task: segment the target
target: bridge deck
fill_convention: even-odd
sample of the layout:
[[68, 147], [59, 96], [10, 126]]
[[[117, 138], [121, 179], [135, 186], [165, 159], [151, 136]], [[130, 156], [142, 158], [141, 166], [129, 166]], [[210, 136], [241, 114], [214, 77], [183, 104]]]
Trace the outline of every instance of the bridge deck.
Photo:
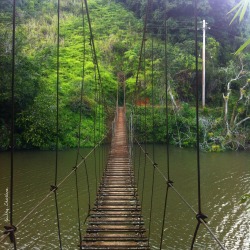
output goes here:
[[123, 108], [118, 108], [118, 120], [116, 124], [115, 134], [112, 139], [111, 149], [109, 159], [99, 189], [94, 207], [88, 220], [88, 225], [86, 234], [82, 242], [81, 249], [131, 249], [150, 249], [148, 245], [148, 239], [145, 235], [145, 231], [143, 219], [141, 215], [141, 208], [138, 200], [136, 187], [134, 181], [134, 175], [132, 166], [130, 161], [127, 141], [125, 121]]

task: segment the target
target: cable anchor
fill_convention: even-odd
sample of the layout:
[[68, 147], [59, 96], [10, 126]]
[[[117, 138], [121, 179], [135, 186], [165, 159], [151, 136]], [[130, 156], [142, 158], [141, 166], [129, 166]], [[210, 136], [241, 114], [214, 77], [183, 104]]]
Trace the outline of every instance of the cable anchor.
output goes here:
[[50, 187], [50, 191], [54, 191], [53, 192], [57, 191], [58, 187], [54, 185], [51, 185]]
[[5, 232], [4, 230], [4, 234], [9, 234], [9, 236], [11, 243], [14, 243], [15, 241], [15, 231], [18, 229], [13, 225], [6, 225], [8, 226], [4, 226]]
[[200, 224], [201, 223], [203, 222], [208, 223], [204, 220], [208, 218], [208, 216], [207, 216], [202, 213], [198, 213], [196, 216], [196, 218]]
[[155, 168], [159, 165], [157, 163], [153, 163], [153, 167]]
[[168, 187], [172, 187], [174, 183], [172, 180], [168, 180], [167, 183]]

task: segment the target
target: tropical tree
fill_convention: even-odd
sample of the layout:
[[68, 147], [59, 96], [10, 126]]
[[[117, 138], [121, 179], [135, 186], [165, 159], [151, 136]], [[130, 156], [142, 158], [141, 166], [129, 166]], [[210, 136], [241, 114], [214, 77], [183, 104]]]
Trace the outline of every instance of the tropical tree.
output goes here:
[[[239, 17], [239, 19], [240, 23], [243, 19], [250, 4], [250, 0], [242, 0], [227, 14], [229, 14], [236, 11], [236, 12], [230, 24], [233, 23], [236, 18]], [[242, 52], [250, 43], [250, 37], [244, 44], [240, 46], [240, 47], [236, 52], [235, 54], [238, 54]]]

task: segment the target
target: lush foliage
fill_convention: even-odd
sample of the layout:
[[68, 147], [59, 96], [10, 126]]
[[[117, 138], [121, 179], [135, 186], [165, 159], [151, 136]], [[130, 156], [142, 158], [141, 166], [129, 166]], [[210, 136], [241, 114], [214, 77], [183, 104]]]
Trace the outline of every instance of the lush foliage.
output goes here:
[[[249, 53], [236, 57], [232, 54], [240, 45], [244, 37], [250, 33], [246, 25], [249, 19], [247, 14], [245, 22], [238, 24], [234, 23], [230, 25], [231, 16], [227, 14], [237, 2], [211, 1], [201, 1], [198, 7], [198, 16], [199, 20], [206, 19], [210, 27], [207, 31], [206, 50], [206, 108], [200, 111], [200, 127], [201, 147], [207, 151], [221, 151], [229, 148], [234, 150], [247, 148], [249, 144], [250, 127], [249, 104], [250, 95], [249, 76]], [[193, 1], [152, 1], [150, 22], [154, 22], [155, 27], [150, 34], [164, 34], [164, 19], [167, 18], [168, 36], [167, 52], [168, 68], [168, 81], [169, 105], [171, 109], [169, 121], [170, 142], [180, 146], [195, 146], [194, 116], [189, 115], [185, 105], [189, 104], [191, 114], [195, 98], [195, 59], [193, 26], [194, 18]], [[164, 69], [160, 67], [165, 65], [163, 47], [160, 53], [161, 57], [154, 56], [153, 67], [159, 69], [154, 71], [156, 76], [152, 78], [146, 56], [144, 67], [146, 74], [139, 75], [139, 81], [144, 83], [140, 85], [141, 93], [138, 104], [144, 104], [162, 106], [165, 101], [165, 84]], [[137, 0], [138, 1], [121, 0], [124, 4], [130, 8], [140, 17], [145, 17], [145, 1]], [[150, 98], [153, 82], [155, 86], [154, 95]], [[162, 123], [166, 123], [166, 119], [159, 113]], [[243, 0], [236, 6], [240, 7], [247, 1]], [[199, 69], [201, 74], [201, 65], [202, 59], [199, 59]], [[145, 51], [150, 50], [150, 45], [145, 45]], [[146, 112], [139, 112], [144, 118]], [[139, 131], [145, 131], [140, 124]], [[163, 131], [161, 138], [167, 137]], [[157, 49], [162, 47], [155, 42]], [[203, 44], [199, 42], [200, 52]], [[245, 6], [239, 10], [246, 11]], [[161, 40], [164, 41], [164, 36], [160, 35]], [[201, 75], [197, 81], [201, 83]], [[144, 102], [149, 98], [151, 102]], [[150, 135], [147, 140], [151, 141]], [[198, 39], [203, 40], [198, 35]]]
[[[59, 139], [61, 148], [77, 146], [79, 135], [79, 123], [81, 130], [81, 146], [90, 146], [100, 139], [105, 132], [105, 125], [112, 115], [115, 106], [117, 85], [126, 83], [126, 100], [130, 105], [136, 100], [134, 109], [138, 111], [135, 127], [141, 140], [165, 142], [166, 138], [165, 102], [166, 98], [166, 66], [165, 54], [167, 54], [167, 64], [169, 115], [169, 138], [171, 143], [181, 147], [196, 147], [195, 106], [195, 75], [194, 10], [192, 0], [153, 1], [150, 9], [146, 40], [140, 64], [139, 59], [141, 48], [143, 23], [147, 1], [143, 0], [88, 0], [89, 7], [101, 78], [101, 83], [97, 72], [85, 9], [82, 14], [81, 0], [70, 1], [65, 0], [61, 2], [60, 12], [59, 103]], [[221, 151], [227, 148], [235, 149], [246, 148], [250, 140], [249, 100], [250, 96], [250, 57], [248, 51], [236, 57], [233, 53], [250, 34], [248, 11], [243, 5], [235, 5], [245, 12], [245, 19], [238, 25], [235, 21], [229, 26], [233, 13], [227, 14], [238, 1], [219, 1], [207, 0], [199, 1], [198, 10], [199, 20], [205, 19], [208, 23], [206, 46], [206, 108], [200, 111], [200, 125], [201, 147], [207, 151]], [[15, 144], [17, 148], [36, 148], [47, 149], [55, 147], [56, 129], [57, 40], [57, 1], [42, 0], [30, 0], [26, 1], [18, 1], [16, 18], [17, 17], [15, 65]], [[7, 0], [2, 0], [0, 4], [0, 131], [1, 149], [7, 149], [9, 145], [11, 118], [12, 36], [12, 4]], [[165, 17], [168, 29], [167, 45], [165, 45]], [[201, 79], [202, 59], [199, 58], [199, 82]], [[201, 30], [198, 37], [200, 53], [202, 48]], [[152, 116], [152, 106], [156, 107], [153, 120]], [[122, 96], [122, 88], [119, 86], [119, 95]], [[145, 112], [142, 106], [145, 102], [147, 107]], [[83, 119], [80, 125], [80, 111]], [[81, 99], [82, 82], [83, 84], [83, 95]], [[145, 135], [145, 126], [148, 130]]]
[[[56, 94], [57, 72], [57, 5], [50, 1], [27, 1], [17, 6], [17, 14], [18, 18], [16, 30], [15, 79], [15, 148], [41, 148], [46, 149], [55, 147], [56, 129]], [[89, 146], [98, 141], [104, 134], [104, 107], [106, 120], [111, 112], [110, 107], [115, 106], [116, 88], [116, 76], [110, 67], [104, 62], [99, 64], [100, 73], [102, 78], [102, 83], [98, 82], [96, 68], [93, 58], [93, 52], [89, 42], [90, 34], [85, 16], [84, 20], [85, 24], [83, 29], [83, 20], [80, 1], [73, 3], [65, 1], [61, 6], [60, 32], [59, 103], [59, 135], [60, 147], [76, 147], [78, 142], [78, 129], [81, 109], [82, 114], [81, 133], [81, 146]], [[8, 141], [11, 123], [11, 69], [12, 57], [11, 53], [12, 47], [11, 6], [9, 2], [2, 3], [6, 10], [5, 18], [0, 25], [1, 41], [1, 59], [0, 103], [1, 111], [0, 118], [1, 142], [1, 149], [8, 148]], [[95, 30], [97, 44], [102, 42], [104, 37], [109, 36], [108, 21], [98, 27], [102, 22], [98, 22], [100, 8], [104, 13], [110, 13], [108, 8], [101, 7], [98, 2], [94, 1], [90, 5], [92, 17], [96, 20], [93, 25]], [[83, 82], [83, 96], [81, 102], [81, 86]], [[103, 53], [99, 48], [97, 52], [100, 58]]]

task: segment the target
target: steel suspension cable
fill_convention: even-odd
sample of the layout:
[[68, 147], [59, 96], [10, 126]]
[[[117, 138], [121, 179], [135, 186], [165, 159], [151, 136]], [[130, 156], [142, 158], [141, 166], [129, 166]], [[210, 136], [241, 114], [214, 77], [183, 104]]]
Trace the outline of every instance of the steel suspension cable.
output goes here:
[[[151, 52], [151, 82], [152, 86], [151, 95], [151, 102], [152, 108], [151, 106], [152, 125], [152, 137], [153, 141], [152, 145], [153, 149], [152, 156], [153, 154], [153, 160], [155, 163], [155, 133], [154, 129], [155, 125], [155, 113], [154, 115], [155, 109], [155, 104], [154, 97], [155, 99], [154, 92], [154, 38], [152, 35]], [[150, 205], [149, 224], [149, 229], [148, 233], [149, 237], [149, 241], [150, 241], [151, 231], [152, 221], [153, 205], [154, 195], [155, 177], [155, 166], [153, 169], [152, 179], [151, 194]]]
[[79, 237], [79, 246], [81, 250], [82, 233], [81, 230], [80, 208], [79, 194], [78, 177], [78, 172], [76, 166], [77, 166], [80, 155], [81, 139], [81, 133], [82, 113], [83, 93], [84, 86], [85, 66], [86, 43], [85, 32], [84, 12], [84, 4], [82, 0], [81, 4], [82, 10], [81, 8], [82, 14], [82, 27], [83, 45], [82, 64], [82, 79], [81, 83], [80, 100], [79, 122], [78, 127], [78, 143], [76, 160], [75, 167], [74, 166], [75, 172], [75, 184], [76, 192], [77, 212], [78, 231]]
[[[96, 101], [95, 110], [94, 127], [94, 139], [95, 143], [96, 143], [98, 136], [98, 126], [99, 120], [98, 122], [99, 108], [99, 90], [100, 88], [96, 72], [95, 75], [95, 103]], [[98, 168], [98, 164], [97, 153], [95, 149], [94, 153], [95, 161], [95, 166], [96, 190], [96, 194], [98, 190], [98, 176], [99, 176], [98, 172], [99, 172], [97, 168]], [[96, 67], [95, 65], [95, 69], [96, 71]]]
[[[141, 167], [142, 163], [141, 165], [142, 159], [141, 160], [142, 156], [142, 148], [139, 148], [138, 157], [138, 163], [137, 176], [137, 180], [136, 182], [138, 186], [140, 182], [140, 180]], [[140, 108], [135, 108], [138, 110], [137, 121], [138, 119], [137, 125], [138, 123], [137, 128], [138, 130], [140, 134], [139, 135], [141, 140], [141, 132], [142, 134], [141, 129], [142, 124], [141, 119], [141, 112]], [[135, 192], [137, 191], [135, 190], [134, 190]], [[139, 130], [140, 128], [140, 132]]]
[[196, 68], [196, 72], [195, 70], [196, 78], [196, 153], [197, 159], [196, 157], [197, 167], [197, 190], [198, 212], [196, 216], [197, 222], [191, 245], [191, 250], [193, 249], [198, 232], [200, 227], [201, 222], [201, 218], [204, 222], [207, 217], [207, 216], [202, 213], [201, 204], [201, 184], [200, 163], [200, 140], [199, 119], [199, 98], [198, 100], [199, 94], [199, 89], [198, 68], [198, 26], [198, 21], [197, 4], [197, 0], [195, 0], [195, 4], [194, 8], [195, 14], [194, 12], [195, 18], [195, 48], [196, 64], [195, 62]]
[[[135, 157], [137, 152], [137, 148], [135, 147], [134, 146], [134, 133], [136, 128], [137, 122], [137, 118], [138, 117], [134, 116], [134, 112], [136, 112], [136, 106], [135, 109], [131, 111], [131, 116], [130, 120], [131, 124], [131, 129], [132, 133], [131, 131], [133, 137], [132, 138], [131, 143], [133, 146], [133, 151], [131, 151], [131, 155], [133, 156], [133, 159], [134, 173], [136, 169], [135, 168], [136, 157]], [[136, 122], [135, 120], [136, 118]]]
[[197, 10], [197, 0], [195, 0], [195, 46], [196, 64], [195, 62], [196, 68], [196, 72], [195, 70], [196, 78], [196, 142], [197, 162], [197, 168], [198, 190], [198, 211], [201, 215], [202, 212], [201, 205], [201, 183], [200, 164], [200, 139], [199, 120], [199, 88], [198, 69], [198, 30], [197, 25], [198, 21]]
[[[76, 193], [77, 209], [77, 217], [78, 229], [79, 241], [79, 245], [81, 244], [82, 238], [81, 225], [80, 212], [80, 208], [79, 193], [78, 178], [77, 169], [75, 169], [75, 183]], [[80, 248], [81, 250], [81, 245]]]
[[[104, 156], [103, 152], [104, 154], [104, 147], [103, 147], [99, 149], [99, 166], [100, 164], [99, 173], [99, 180], [101, 180], [101, 176], [103, 171]], [[100, 124], [99, 128], [100, 138], [103, 133], [104, 124], [103, 117], [103, 107], [104, 106], [100, 105]], [[103, 98], [102, 98], [100, 99], [100, 103], [103, 103]], [[101, 97], [102, 97], [102, 90], [101, 89], [101, 95], [100, 93]]]
[[[88, 4], [87, 0], [84, 0], [86, 11], [86, 12], [88, 23], [90, 34], [90, 40], [93, 57], [95, 67], [95, 71], [97, 71], [98, 78], [98, 82], [99, 88], [102, 88], [102, 79], [101, 77], [99, 65], [96, 51], [96, 47], [95, 46], [93, 33], [90, 16], [89, 11]], [[95, 109], [95, 119], [94, 124], [95, 122], [94, 136], [96, 139], [96, 113], [97, 109]], [[97, 173], [96, 168], [95, 166], [96, 184], [96, 193], [97, 191]], [[95, 165], [96, 167], [96, 153], [94, 150]], [[95, 82], [97, 81], [96, 72], [95, 74]], [[105, 106], [105, 101], [104, 104]]]
[[[141, 88], [141, 82], [139, 86], [139, 74], [141, 70], [142, 66], [142, 61], [145, 65], [145, 60], [143, 61], [143, 54], [145, 59], [145, 46], [147, 29], [147, 25], [149, 13], [152, 4], [152, 0], [148, 0], [147, 3], [145, 13], [144, 23], [143, 30], [141, 45], [140, 50], [139, 58], [138, 67], [136, 75], [136, 87], [133, 98], [133, 106], [136, 106], [136, 101], [138, 101], [139, 88]], [[141, 149], [139, 152], [139, 164], [137, 178], [137, 182], [139, 186], [140, 175], [141, 163]], [[142, 135], [141, 128], [141, 109], [137, 108], [135, 109], [140, 110], [138, 113], [140, 113], [136, 116], [139, 116], [139, 121], [137, 124], [139, 125], [137, 125], [140, 130], [140, 138]]]
[[8, 235], [12, 244], [13, 242], [13, 246], [15, 250], [17, 249], [16, 239], [15, 234], [16, 228], [17, 227], [13, 225], [14, 218], [13, 220], [14, 194], [14, 144], [15, 122], [15, 75], [16, 53], [16, 0], [13, 0], [12, 15], [12, 67], [11, 88], [11, 122], [10, 149], [11, 147], [10, 154], [10, 197], [8, 197], [9, 201], [9, 211], [7, 211], [7, 212], [9, 216], [9, 221], [10, 225], [8, 225], [4, 226], [5, 229], [3, 238], [6, 238]]
[[159, 249], [162, 249], [163, 241], [164, 231], [165, 225], [166, 211], [168, 198], [169, 188], [170, 186], [168, 182], [167, 181], [167, 185], [165, 193], [164, 206], [163, 217], [161, 230], [160, 245]]
[[81, 139], [81, 132], [82, 114], [82, 108], [83, 98], [84, 86], [85, 68], [86, 49], [86, 41], [85, 30], [84, 11], [84, 4], [82, 0], [81, 4], [82, 18], [82, 25], [83, 45], [82, 64], [82, 77], [81, 81], [80, 98], [80, 107], [79, 114], [78, 133], [78, 138], [77, 151], [76, 162], [75, 166], [77, 166], [80, 155]]
[[[95, 103], [96, 101], [95, 105], [94, 118], [94, 145], [96, 142], [96, 128], [97, 112], [97, 90], [98, 84], [97, 86], [96, 70], [96, 63], [95, 66], [95, 78], [94, 76], [95, 82]], [[96, 190], [96, 194], [98, 189], [97, 171], [97, 165], [96, 148], [94, 151], [94, 160], [95, 176]]]
[[[139, 132], [139, 140], [141, 140], [142, 134], [141, 123], [142, 125], [141, 111], [142, 110], [138, 107], [135, 108], [138, 110], [137, 120], [138, 120], [137, 124], [137, 128]], [[139, 154], [138, 163], [137, 178], [137, 182], [139, 186], [140, 179], [141, 165], [141, 152], [142, 152], [140, 148], [139, 149]]]
[[[103, 97], [102, 101], [103, 105], [101, 106], [102, 112], [101, 114], [102, 118], [102, 136], [105, 132], [105, 125], [104, 110], [104, 100], [105, 102], [104, 98], [103, 87], [102, 90], [102, 97]], [[105, 164], [104, 165], [105, 159], [105, 155], [106, 145], [103, 146], [105, 147], [102, 147], [102, 171], [103, 172]]]
[[[166, 10], [165, 13], [165, 23], [164, 21], [165, 27], [165, 34], [164, 53], [164, 61], [165, 79], [165, 97], [166, 101], [165, 106], [166, 112], [165, 110], [166, 116], [166, 146], [167, 164], [167, 175], [169, 182], [170, 180], [170, 155], [169, 148], [170, 144], [169, 139], [169, 104], [168, 106], [169, 96], [168, 89], [169, 85], [168, 80], [169, 82], [168, 75], [168, 45], [168, 30], [167, 21]], [[167, 7], [166, 8], [167, 10]]]
[[[199, 155], [200, 157], [199, 150], [199, 146], [200, 148], [199, 141], [199, 127], [198, 129], [199, 121], [199, 114], [198, 110], [199, 106], [198, 97], [198, 54], [197, 56], [198, 50], [198, 38], [197, 25], [198, 21], [197, 10], [197, 0], [195, 0], [195, 25], [195, 44], [196, 66], [196, 149], [197, 147], [196, 153], [197, 159], [196, 157], [197, 165], [197, 174], [198, 183], [197, 181], [198, 187], [198, 213], [196, 214], [200, 214], [201, 212], [200, 190], [200, 160]], [[199, 229], [200, 223], [199, 219], [197, 218], [198, 221], [196, 226], [194, 234], [192, 240], [191, 246], [191, 250], [193, 249], [194, 245], [197, 235]]]
[[142, 59], [143, 53], [143, 49], [145, 45], [147, 29], [148, 18], [150, 9], [151, 9], [152, 4], [152, 0], [148, 0], [147, 3], [145, 15], [144, 21], [143, 32], [141, 44], [139, 58], [138, 67], [136, 77], [136, 88], [134, 94], [133, 100], [133, 104], [135, 104], [135, 100], [137, 99], [137, 95], [139, 90], [138, 88], [139, 88], [138, 84], [139, 78], [139, 74], [141, 70]]
[[102, 80], [100, 72], [98, 60], [95, 46], [93, 32], [91, 22], [89, 11], [88, 4], [87, 0], [84, 0], [86, 10], [87, 20], [88, 18], [88, 23], [90, 34], [90, 39], [93, 50], [94, 55], [94, 59], [97, 69], [98, 74], [99, 82], [102, 82]]
[[[98, 138], [102, 137], [101, 136], [101, 102], [102, 104], [101, 99], [101, 86], [99, 87], [98, 98], [99, 105], [98, 110]], [[101, 176], [101, 151], [99, 148], [98, 155], [98, 167], [99, 173], [98, 180], [100, 180]]]
[[142, 150], [143, 149], [139, 148], [138, 164], [137, 177], [137, 184], [138, 186], [140, 181], [140, 177], [141, 163], [141, 158]]
[[[142, 186], [141, 203], [141, 210], [143, 210], [143, 206], [145, 189], [146, 170], [147, 160], [147, 156], [146, 158], [147, 152], [147, 108], [146, 95], [146, 91], [147, 85], [146, 87], [147, 82], [146, 75], [146, 56], [145, 58], [146, 50], [146, 40], [144, 41], [143, 60], [143, 71], [145, 88], [144, 99], [145, 97], [144, 104], [144, 120], [143, 124], [144, 126], [143, 140], [145, 153], [144, 154], [143, 174]], [[140, 224], [142, 221], [142, 217], [140, 217]]]
[[[132, 100], [132, 114], [135, 115], [136, 115], [136, 128], [134, 129], [140, 129], [140, 133], [139, 137], [141, 137], [141, 114], [140, 110], [137, 106], [138, 99], [139, 85], [139, 74], [141, 70], [141, 66], [142, 60], [143, 50], [145, 42], [146, 32], [146, 26], [148, 18], [149, 5], [149, 1], [148, 0], [147, 4], [145, 16], [144, 21], [143, 33], [142, 38], [140, 49], [139, 59], [137, 71], [136, 76], [136, 86]], [[138, 167], [137, 172], [137, 182], [139, 186], [140, 177], [141, 159], [141, 150], [139, 149]], [[135, 161], [135, 156], [134, 159]]]
[[84, 160], [84, 166], [86, 178], [87, 183], [88, 199], [88, 212], [84, 222], [84, 225], [86, 221], [89, 216], [90, 212], [90, 205], [91, 207], [90, 203], [91, 205], [90, 194], [90, 186], [88, 172], [86, 161], [85, 157]]
[[152, 35], [151, 52], [152, 50], [151, 59], [151, 85], [152, 83], [151, 97], [152, 101], [151, 99], [152, 108], [151, 106], [152, 125], [152, 140], [153, 138], [152, 149], [153, 161], [155, 161], [155, 129], [154, 131], [155, 123], [155, 90], [155, 86], [154, 69], [154, 38]]
[[58, 205], [57, 193], [58, 185], [57, 187], [58, 175], [58, 164], [59, 144], [59, 94], [60, 74], [60, 0], [57, 0], [57, 64], [56, 69], [57, 73], [56, 88], [56, 145], [55, 166], [55, 174], [54, 185], [51, 185], [51, 189], [54, 193], [55, 203], [56, 212], [57, 224], [58, 237], [59, 243], [59, 248], [62, 249], [61, 231], [60, 228], [59, 208]]
[[13, 225], [13, 200], [14, 172], [14, 145], [15, 115], [15, 62], [16, 56], [15, 58], [16, 48], [16, 0], [14, 0], [13, 3], [13, 21], [12, 40], [12, 71], [11, 90], [11, 106], [12, 110], [11, 111], [12, 115], [11, 120], [11, 170], [10, 189], [10, 225]]
[[167, 17], [166, 13], [167, 5], [165, 4], [164, 24], [165, 33], [164, 54], [164, 62], [165, 82], [165, 112], [166, 118], [165, 116], [166, 124], [166, 148], [167, 174], [167, 183], [164, 202], [164, 206], [162, 223], [161, 234], [160, 249], [162, 249], [164, 232], [166, 216], [167, 208], [167, 203], [168, 199], [169, 189], [173, 183], [174, 182], [170, 180], [170, 162], [169, 143], [169, 115], [168, 96], [168, 60], [167, 43], [168, 37], [167, 24]]
[[[92, 39], [90, 37], [90, 41], [91, 51], [94, 67], [94, 81], [95, 85], [94, 87], [95, 91], [94, 98], [95, 102], [94, 113], [94, 126], [93, 133], [94, 131], [94, 136], [93, 141], [94, 139], [94, 146], [96, 143], [96, 128], [97, 110], [97, 85], [97, 67], [95, 59], [95, 55], [93, 47]], [[98, 185], [97, 178], [97, 169], [96, 154], [96, 150], [95, 148], [93, 153], [94, 155], [94, 164], [95, 178], [95, 182], [96, 194], [97, 192]]]

